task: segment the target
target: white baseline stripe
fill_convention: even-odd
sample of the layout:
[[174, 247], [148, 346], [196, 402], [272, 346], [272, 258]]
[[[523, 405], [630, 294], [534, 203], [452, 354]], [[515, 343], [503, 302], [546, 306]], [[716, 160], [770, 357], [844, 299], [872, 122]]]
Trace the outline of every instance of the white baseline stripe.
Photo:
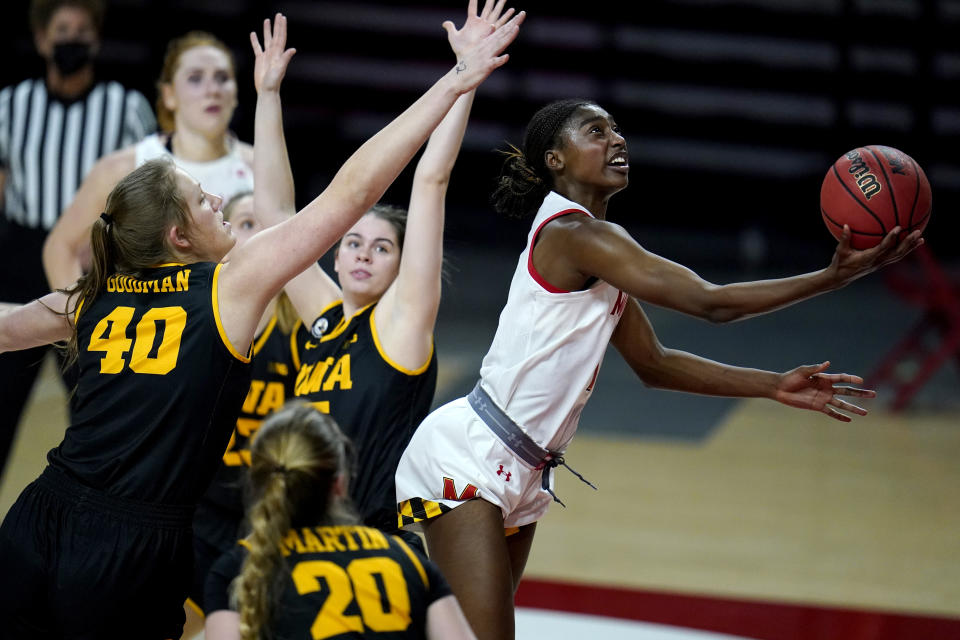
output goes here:
[[516, 612], [516, 639], [521, 640], [539, 640], [546, 637], [552, 640], [581, 640], [585, 638], [602, 638], [606, 640], [750, 640], [749, 638], [670, 626], [611, 618], [527, 608], [518, 608]]

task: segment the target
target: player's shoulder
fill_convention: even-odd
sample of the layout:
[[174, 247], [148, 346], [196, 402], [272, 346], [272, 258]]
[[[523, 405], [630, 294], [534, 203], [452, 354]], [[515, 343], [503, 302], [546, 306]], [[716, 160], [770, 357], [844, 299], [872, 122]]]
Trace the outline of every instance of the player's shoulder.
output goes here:
[[569, 209], [549, 220], [542, 230], [546, 235], [563, 236], [572, 241], [590, 242], [601, 238], [610, 233], [618, 234], [623, 232], [623, 228], [619, 225], [594, 217], [581, 208], [577, 209]]

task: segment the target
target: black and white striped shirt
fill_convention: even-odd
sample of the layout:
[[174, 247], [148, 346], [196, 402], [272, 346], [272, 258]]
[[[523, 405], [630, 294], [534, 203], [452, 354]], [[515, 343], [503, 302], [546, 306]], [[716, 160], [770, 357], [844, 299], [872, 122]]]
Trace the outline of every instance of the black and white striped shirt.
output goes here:
[[0, 166], [6, 173], [4, 207], [7, 218], [23, 226], [49, 230], [69, 204], [83, 179], [97, 160], [106, 154], [136, 142], [155, 130], [156, 123], [151, 107], [143, 95], [116, 82], [102, 82], [95, 85], [86, 96], [67, 102], [49, 94], [43, 79], [30, 79], [5, 88], [0, 93]]

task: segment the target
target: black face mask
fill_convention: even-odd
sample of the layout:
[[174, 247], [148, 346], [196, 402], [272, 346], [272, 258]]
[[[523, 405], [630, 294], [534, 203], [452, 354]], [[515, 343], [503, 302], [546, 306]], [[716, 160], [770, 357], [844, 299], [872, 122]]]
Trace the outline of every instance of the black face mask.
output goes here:
[[89, 43], [77, 41], [55, 43], [53, 50], [53, 62], [62, 75], [66, 76], [70, 76], [89, 64], [92, 60], [92, 47]]

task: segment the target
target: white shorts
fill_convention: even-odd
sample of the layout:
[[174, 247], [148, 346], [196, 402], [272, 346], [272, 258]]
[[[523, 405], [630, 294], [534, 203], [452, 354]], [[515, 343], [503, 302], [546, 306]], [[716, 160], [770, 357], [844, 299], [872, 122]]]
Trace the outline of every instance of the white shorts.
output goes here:
[[[401, 458], [396, 475], [396, 485], [400, 527], [407, 527], [440, 515], [474, 498], [481, 498], [499, 507], [503, 514], [505, 528], [518, 527], [535, 522], [543, 517], [553, 500], [552, 495], [542, 487], [543, 470], [534, 468], [516, 455], [495, 435], [470, 406], [466, 398], [459, 398], [435, 410], [418, 427]], [[554, 474], [549, 472], [551, 491]]]

